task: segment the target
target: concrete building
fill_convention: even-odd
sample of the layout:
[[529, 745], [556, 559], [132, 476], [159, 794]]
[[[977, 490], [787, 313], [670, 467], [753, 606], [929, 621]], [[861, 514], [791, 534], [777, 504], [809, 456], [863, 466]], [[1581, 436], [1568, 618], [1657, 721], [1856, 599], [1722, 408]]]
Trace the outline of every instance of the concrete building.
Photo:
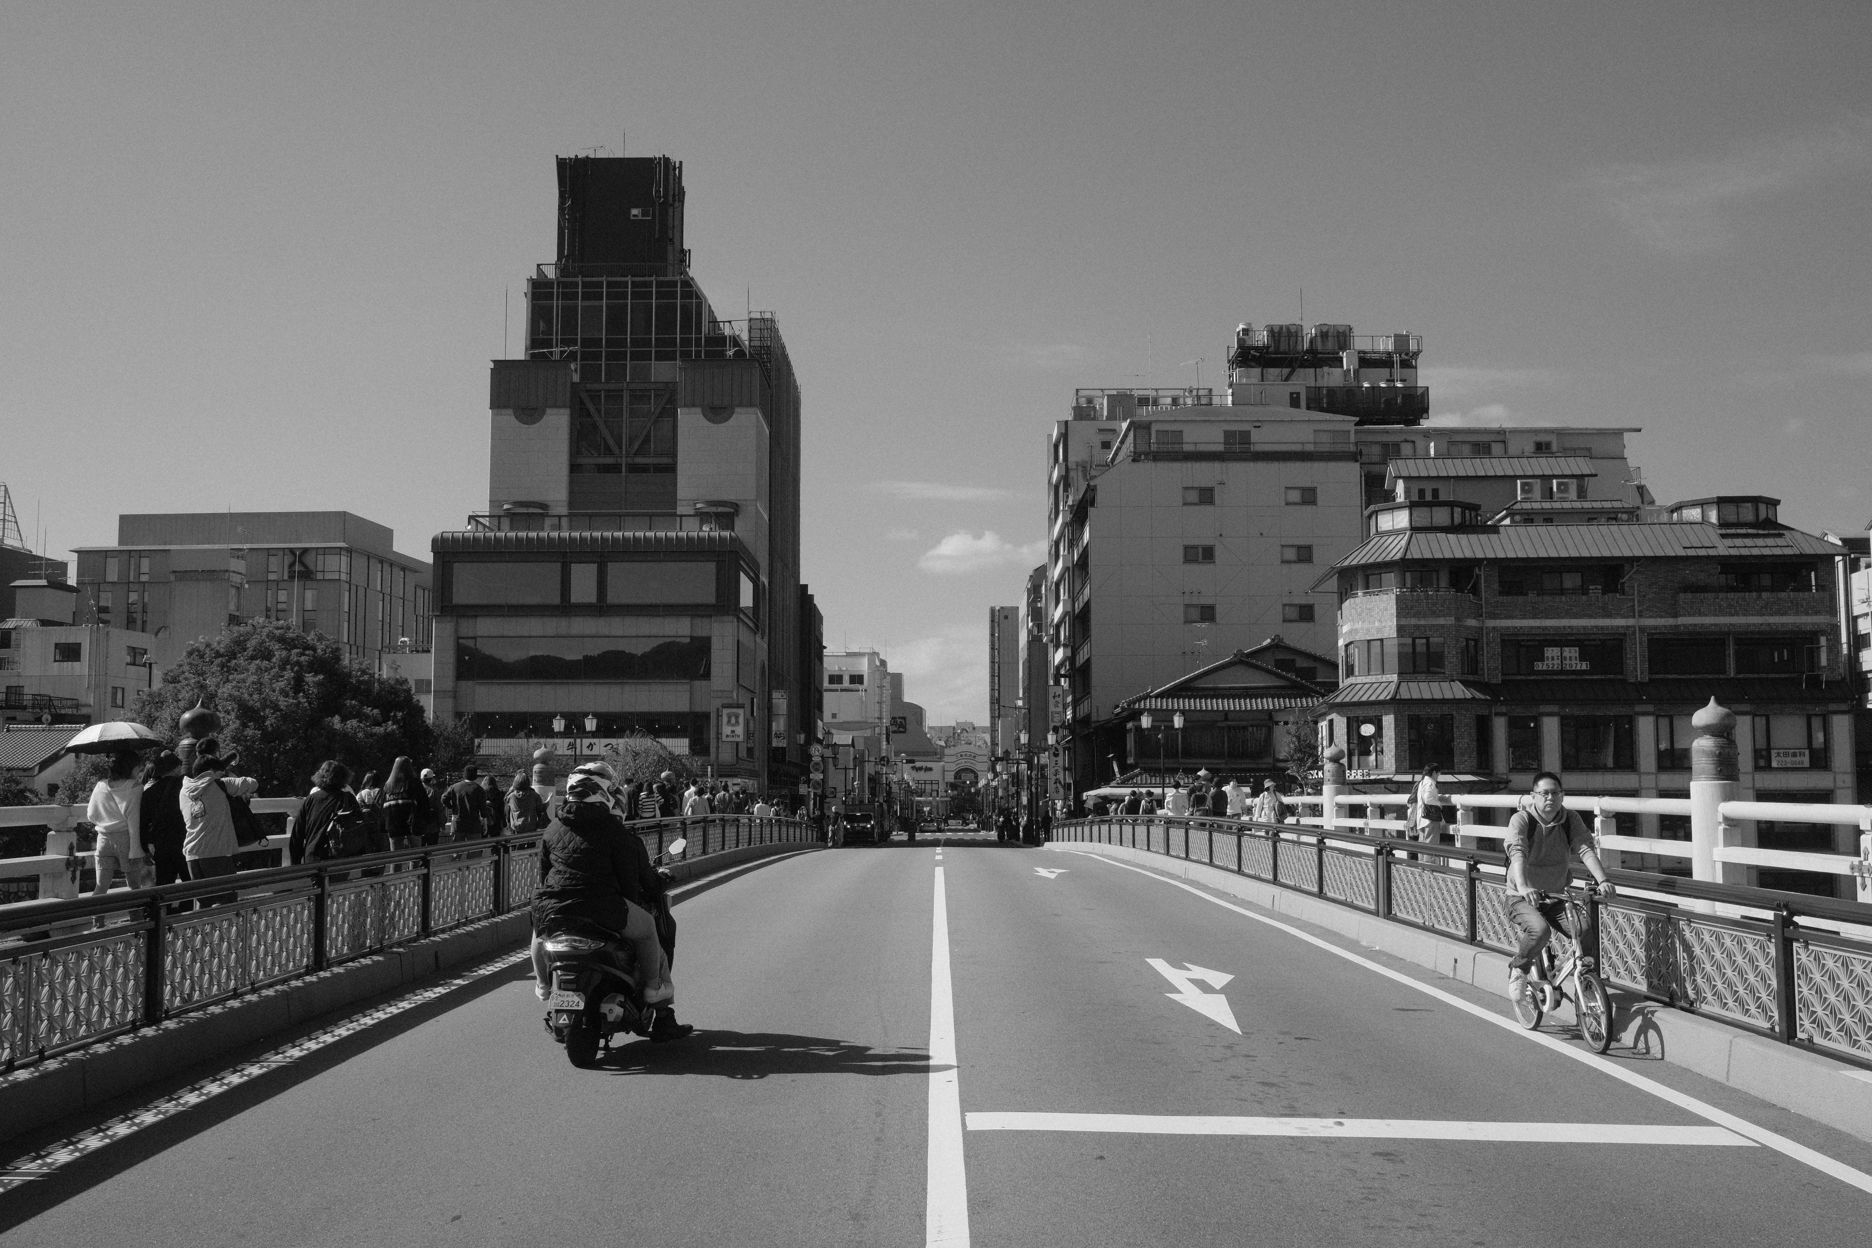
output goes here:
[[1020, 608], [1016, 606], [996, 606], [990, 608], [988, 638], [989, 660], [989, 747], [992, 754], [1003, 754], [1018, 747], [1021, 698], [1019, 675], [1021, 668], [1022, 640], [1020, 632]]
[[528, 281], [526, 358], [493, 362], [490, 385], [489, 511], [432, 540], [438, 587], [434, 700], [438, 716], [466, 716], [487, 749], [545, 734], [553, 721], [594, 725], [576, 748], [641, 731], [663, 740], [705, 767], [765, 789], [791, 789], [806, 778], [807, 714], [813, 701], [800, 640], [806, 626], [799, 572], [799, 388], [772, 314], [754, 313], [740, 325], [718, 319], [691, 273], [684, 237], [683, 166], [660, 156], [640, 158], [560, 157], [557, 259]]
[[337, 641], [352, 661], [378, 669], [385, 653], [429, 648], [431, 608], [429, 564], [395, 552], [393, 530], [352, 514], [341, 512], [187, 513], [120, 515], [115, 546], [77, 548], [79, 621], [146, 632], [156, 639], [151, 653], [160, 666], [172, 665], [193, 641], [215, 637], [229, 625], [250, 619], [282, 620]]
[[73, 623], [80, 594], [76, 587], [61, 582], [19, 581], [10, 586], [18, 615], [0, 622], [0, 724], [71, 725], [131, 718], [137, 695], [160, 683], [160, 669], [150, 656], [154, 640], [148, 633], [95, 624]]
[[[1337, 561], [1325, 581], [1338, 595], [1339, 688], [1316, 710], [1323, 745], [1342, 745], [1353, 778], [1402, 782], [1427, 763], [1494, 778], [1508, 791], [1525, 790], [1538, 770], [1556, 770], [1576, 792], [1646, 797], [1686, 797], [1689, 790], [1690, 717], [1713, 698], [1736, 714], [1742, 797], [1768, 801], [1854, 801], [1854, 685], [1839, 643], [1841, 546], [1778, 523], [1778, 499], [1736, 495], [1674, 504], [1651, 523], [1487, 524], [1474, 504], [1449, 500], [1396, 502], [1371, 508], [1369, 539]], [[1852, 831], [1763, 823], [1752, 842], [1771, 848], [1856, 852]], [[1833, 893], [1832, 878], [1749, 867], [1747, 883]], [[1688, 824], [1650, 815], [1621, 817], [1630, 834], [1688, 838]]]
[[1439, 497], [1480, 495], [1495, 508], [1533, 500], [1521, 483], [1532, 478], [1542, 499], [1588, 497], [1629, 509], [1650, 501], [1625, 458], [1623, 429], [1463, 429], [1423, 426], [1429, 395], [1416, 378], [1422, 340], [1410, 334], [1355, 335], [1344, 325], [1240, 327], [1230, 348], [1227, 390], [1079, 390], [1069, 419], [1057, 422], [1049, 446], [1049, 518], [1045, 621], [1051, 680], [1064, 688], [1061, 731], [1072, 788], [1083, 791], [1109, 779], [1102, 760], [1131, 752], [1119, 705], [1277, 636], [1296, 651], [1337, 655], [1333, 600], [1316, 586], [1321, 571], [1362, 542], [1364, 507], [1419, 489]]

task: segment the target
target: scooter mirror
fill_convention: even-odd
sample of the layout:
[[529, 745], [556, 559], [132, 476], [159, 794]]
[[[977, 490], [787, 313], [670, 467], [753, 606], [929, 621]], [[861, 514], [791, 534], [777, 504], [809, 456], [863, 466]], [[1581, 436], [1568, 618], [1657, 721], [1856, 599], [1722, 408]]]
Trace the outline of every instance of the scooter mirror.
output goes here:
[[670, 857], [679, 857], [686, 851], [686, 838], [679, 838], [668, 844], [665, 850], [665, 854]]

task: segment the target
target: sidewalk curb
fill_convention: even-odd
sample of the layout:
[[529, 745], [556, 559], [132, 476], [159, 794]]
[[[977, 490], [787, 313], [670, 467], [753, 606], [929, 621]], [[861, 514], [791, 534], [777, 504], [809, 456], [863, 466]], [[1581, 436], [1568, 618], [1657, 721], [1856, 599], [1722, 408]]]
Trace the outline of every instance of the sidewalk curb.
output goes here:
[[[415, 986], [453, 968], [524, 948], [532, 933], [529, 913], [524, 909], [480, 921], [283, 984], [279, 984], [0, 1075], [0, 1143], [126, 1095], [158, 1079], [201, 1064], [358, 1003]], [[674, 864], [672, 897], [677, 903], [735, 877], [757, 860], [814, 848], [810, 842], [746, 847]]]
[[[1675, 1065], [1872, 1143], [1872, 1073], [1620, 990], [1611, 990], [1616, 1025], [1612, 1053], [1622, 1049]], [[1331, 902], [1217, 868], [1127, 847], [1084, 842], [1049, 842], [1047, 850], [1087, 852], [1135, 863], [1250, 902], [1272, 913], [1330, 931], [1444, 977], [1488, 991], [1502, 993], [1507, 979], [1507, 955], [1392, 922]]]

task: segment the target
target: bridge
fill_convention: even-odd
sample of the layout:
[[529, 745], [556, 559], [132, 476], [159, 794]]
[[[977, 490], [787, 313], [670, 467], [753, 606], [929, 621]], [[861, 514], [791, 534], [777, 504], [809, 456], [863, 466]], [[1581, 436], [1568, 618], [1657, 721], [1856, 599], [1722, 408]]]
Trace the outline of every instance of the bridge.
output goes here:
[[240, 875], [234, 904], [173, 913], [226, 880], [8, 908], [0, 928], [0, 1234], [8, 1245], [229, 1241], [507, 1244], [597, 1235], [671, 1244], [1018, 1244], [1602, 1242], [1858, 1242], [1872, 1212], [1872, 945], [1858, 904], [1624, 871], [1602, 922], [1619, 1023], [1611, 1053], [1596, 1057], [1571, 1034], [1571, 1015], [1525, 1032], [1506, 1010], [1499, 853], [1483, 845], [1427, 847], [1314, 808], [1312, 825], [1156, 817], [1071, 820], [1043, 847], [999, 845], [989, 835], [827, 850], [803, 824], [730, 818], [644, 828], [653, 845], [687, 831], [698, 849], [678, 884], [677, 1007], [698, 1033], [673, 1045], [620, 1045], [592, 1071], [574, 1070], [542, 1029], [523, 948], [532, 840], [517, 838]]

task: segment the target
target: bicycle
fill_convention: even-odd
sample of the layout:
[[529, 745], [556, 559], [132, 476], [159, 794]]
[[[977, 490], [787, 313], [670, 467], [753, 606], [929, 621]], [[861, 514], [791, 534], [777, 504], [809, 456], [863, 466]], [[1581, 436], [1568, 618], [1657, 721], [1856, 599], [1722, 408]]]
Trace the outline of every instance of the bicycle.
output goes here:
[[[1562, 1001], [1571, 998], [1582, 1040], [1599, 1054], [1608, 1050], [1612, 1033], [1612, 1013], [1608, 994], [1596, 970], [1595, 958], [1584, 951], [1576, 935], [1564, 959], [1557, 962], [1551, 939], [1542, 949], [1527, 978], [1527, 991], [1512, 1000], [1517, 1020], [1528, 1030], [1536, 1029], [1545, 1015], [1556, 1010]], [[1569, 927], [1575, 934], [1586, 931], [1586, 906], [1575, 889], [1560, 893], [1542, 893], [1541, 899], [1565, 901]], [[1597, 885], [1588, 885], [1584, 893], [1596, 896]], [[1571, 980], [1570, 994], [1565, 985]]]

